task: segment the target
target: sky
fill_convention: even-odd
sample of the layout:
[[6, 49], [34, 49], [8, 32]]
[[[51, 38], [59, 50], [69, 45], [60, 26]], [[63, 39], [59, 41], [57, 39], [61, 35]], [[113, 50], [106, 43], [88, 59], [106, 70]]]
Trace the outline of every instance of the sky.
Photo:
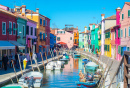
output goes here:
[[99, 23], [101, 20], [101, 14], [105, 14], [105, 18], [116, 14], [116, 10], [114, 10], [118, 7], [122, 8], [124, 4], [124, 2], [130, 2], [130, 0], [0, 0], [0, 4], [10, 7], [10, 8], [14, 8], [14, 5], [18, 6], [25, 5], [26, 5], [26, 8], [31, 10], [36, 11], [36, 8], [40, 8], [39, 9], [40, 14], [44, 15], [50, 18], [51, 19], [50, 24], [51, 28], [58, 28], [63, 29], [65, 26], [65, 24], [72, 25], [74, 26], [72, 27], [77, 27], [80, 29], [78, 30], [84, 31], [84, 27], [89, 25], [91, 23]]

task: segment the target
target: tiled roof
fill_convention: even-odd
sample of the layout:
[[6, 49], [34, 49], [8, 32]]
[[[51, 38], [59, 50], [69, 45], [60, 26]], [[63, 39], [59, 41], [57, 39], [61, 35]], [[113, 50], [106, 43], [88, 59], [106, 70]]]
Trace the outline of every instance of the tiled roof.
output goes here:
[[116, 15], [112, 15], [112, 16], [105, 18], [105, 20], [112, 20], [116, 19]]
[[0, 8], [0, 12], [1, 12], [11, 15], [16, 17], [16, 15], [11, 12], [4, 10]]
[[27, 18], [18, 14], [19, 13], [14, 13], [16, 16], [21, 18], [27, 20]]
[[29, 14], [31, 14], [31, 12], [31, 10], [33, 15], [34, 14], [39, 14], [36, 12], [32, 11], [33, 10], [26, 9], [26, 13]]
[[130, 2], [125, 2], [125, 4], [130, 5]]

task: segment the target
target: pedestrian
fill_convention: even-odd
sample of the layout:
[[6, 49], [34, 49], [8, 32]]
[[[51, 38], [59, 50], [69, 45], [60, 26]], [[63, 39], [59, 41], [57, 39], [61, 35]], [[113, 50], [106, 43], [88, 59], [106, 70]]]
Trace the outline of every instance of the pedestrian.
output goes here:
[[37, 63], [37, 57], [36, 53], [33, 53], [33, 54], [32, 58], [34, 63]]
[[7, 70], [8, 58], [5, 53], [3, 58], [2, 59], [2, 63], [3, 61], [5, 72]]
[[96, 55], [98, 58], [98, 49], [96, 47]]
[[94, 51], [94, 47], [92, 50], [92, 54]]
[[22, 68], [23, 66], [23, 57], [22, 52], [21, 52], [19, 57], [21, 65]]
[[19, 68], [19, 62], [18, 57], [18, 53], [16, 52], [15, 56], [16, 68]]

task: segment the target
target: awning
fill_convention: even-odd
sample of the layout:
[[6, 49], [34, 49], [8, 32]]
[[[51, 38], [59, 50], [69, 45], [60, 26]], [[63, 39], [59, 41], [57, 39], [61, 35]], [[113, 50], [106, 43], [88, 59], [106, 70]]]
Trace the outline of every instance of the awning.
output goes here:
[[9, 42], [7, 41], [0, 41], [0, 49], [15, 49], [15, 46]]
[[48, 48], [44, 45], [42, 45], [43, 48]]
[[74, 44], [74, 46], [79, 46], [76, 44]]
[[19, 49], [25, 49], [25, 46], [21, 44], [16, 41], [9, 41], [10, 43], [16, 46], [18, 46]]
[[57, 43], [59, 44], [64, 45], [67, 43], [61, 42]]

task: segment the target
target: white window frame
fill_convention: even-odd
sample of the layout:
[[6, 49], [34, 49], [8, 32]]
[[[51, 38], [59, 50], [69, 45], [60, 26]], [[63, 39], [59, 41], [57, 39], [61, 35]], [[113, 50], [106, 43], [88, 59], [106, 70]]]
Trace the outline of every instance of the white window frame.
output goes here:
[[[23, 25], [24, 29], [24, 33], [23, 36], [25, 36], [25, 25]], [[22, 29], [23, 31], [23, 28]]]
[[[2, 22], [2, 35], [6, 35], [6, 22]], [[3, 23], [5, 23], [5, 34], [3, 34]]]
[[17, 22], [17, 35], [19, 35], [19, 24]]
[[[16, 23], [15, 22], [13, 22], [13, 26], [15, 24], [15, 28], [16, 28]], [[15, 34], [14, 34], [14, 32], [13, 32], [14, 30], [11, 31], [13, 32], [13, 35], [16, 35], [16, 30], [15, 30]], [[13, 28], [14, 29], [14, 28]]]
[[[13, 22], [9, 21], [9, 26], [10, 26], [10, 22], [11, 24], [11, 29], [12, 29], [12, 23]], [[12, 32], [11, 30], [11, 34], [9, 33], [8, 31], [9, 35], [13, 35], [12, 34]], [[9, 28], [10, 28], [10, 27], [9, 27]]]

